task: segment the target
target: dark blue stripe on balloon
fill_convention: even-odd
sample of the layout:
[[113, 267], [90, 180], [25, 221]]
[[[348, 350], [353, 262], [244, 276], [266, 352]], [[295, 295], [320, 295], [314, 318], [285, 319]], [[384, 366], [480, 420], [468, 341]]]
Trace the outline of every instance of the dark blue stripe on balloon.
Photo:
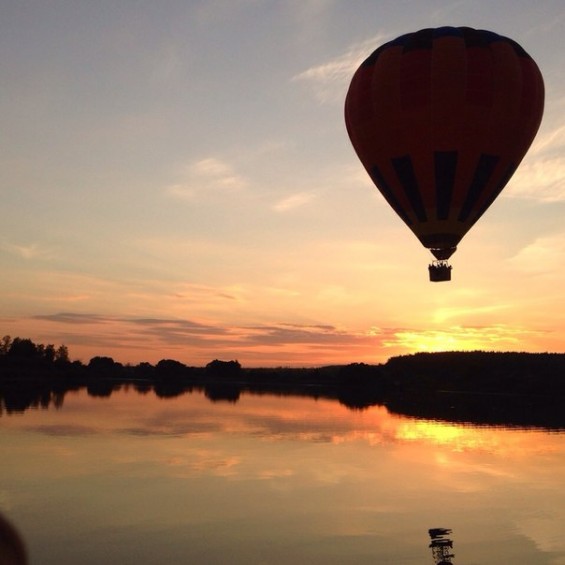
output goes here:
[[492, 43], [498, 41], [504, 41], [510, 44], [518, 56], [523, 57], [530, 57], [526, 51], [517, 43], [513, 40], [488, 30], [479, 30], [468, 27], [455, 27], [446, 26], [438, 28], [426, 28], [415, 32], [402, 35], [395, 39], [384, 44], [374, 51], [362, 64], [364, 66], [374, 65], [381, 53], [388, 48], [399, 46], [403, 47], [403, 53], [418, 49], [432, 49], [434, 39], [445, 37], [463, 37], [466, 47], [487, 47]]
[[427, 221], [427, 217], [420, 194], [416, 177], [414, 173], [411, 157], [407, 155], [401, 157], [393, 158], [391, 161], [400, 182], [416, 216], [419, 222], [423, 222]]
[[495, 41], [506, 40], [508, 41], [508, 39], [494, 32], [486, 30], [476, 30], [484, 39], [488, 44], [495, 42]]
[[505, 173], [498, 183], [496, 188], [478, 212], [475, 219], [477, 219], [483, 214], [499, 195], [511, 178], [516, 170], [518, 165], [511, 163], [506, 170]]
[[405, 46], [415, 32], [411, 32], [411, 33], [404, 34], [388, 42], [386, 45], [391, 47], [400, 46]]
[[435, 179], [437, 217], [440, 221], [448, 219], [449, 211], [451, 204], [457, 164], [458, 154], [456, 151], [448, 151], [444, 152], [438, 151], [434, 153]]
[[373, 166], [371, 170], [371, 177], [373, 181], [377, 186], [389, 204], [407, 225], [412, 225], [412, 221], [407, 215], [394, 195], [388, 184], [377, 166]]
[[414, 50], [426, 49], [430, 49], [432, 48], [434, 36], [433, 35], [434, 29], [424, 29], [415, 33], [404, 36], [406, 38], [403, 42], [403, 54]]
[[487, 48], [489, 44], [486, 34], [471, 28], [465, 27], [460, 29], [462, 30], [464, 40], [466, 48], [477, 47]]
[[458, 217], [458, 221], [466, 221], [480, 198], [499, 160], [500, 157], [486, 154], [481, 154], [478, 165], [477, 165], [472, 182], [467, 193], [467, 197]]
[[461, 31], [465, 28], [446, 26], [433, 29], [433, 36], [434, 38], [454, 36], [455, 37], [461, 37], [463, 32]]

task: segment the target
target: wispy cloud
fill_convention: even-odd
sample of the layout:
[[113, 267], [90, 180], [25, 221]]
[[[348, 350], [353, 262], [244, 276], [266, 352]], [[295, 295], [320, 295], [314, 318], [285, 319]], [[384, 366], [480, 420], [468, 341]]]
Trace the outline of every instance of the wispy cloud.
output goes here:
[[464, 306], [445, 306], [437, 309], [434, 314], [434, 321], [438, 323], [444, 323], [449, 320], [454, 319], [461, 319], [469, 316], [484, 315], [488, 315], [512, 308], [512, 306], [508, 304], [488, 303], [483, 305], [471, 304]]
[[31, 432], [57, 437], [64, 436], [87, 436], [101, 433], [96, 428], [77, 424], [51, 424], [53, 425], [27, 426], [25, 429]]
[[[204, 322], [186, 319], [103, 316], [91, 314], [58, 313], [34, 316], [33, 320], [54, 323], [56, 328], [57, 342], [62, 341], [71, 348], [71, 355], [74, 346], [89, 346], [90, 350], [95, 347], [99, 349], [94, 355], [108, 354], [112, 351], [132, 349], [144, 349], [146, 356], [145, 360], [159, 359], [177, 349], [176, 359], [197, 353], [203, 361], [219, 355], [230, 355], [236, 358], [257, 359], [268, 365], [272, 364], [272, 353], [281, 352], [280, 356], [274, 355], [275, 359], [284, 358], [290, 363], [316, 363], [320, 353], [329, 359], [340, 350], [343, 356], [352, 355], [352, 359], [357, 358], [355, 351], [377, 351], [386, 334], [372, 330], [364, 331], [342, 329], [329, 325], [308, 325], [277, 323], [248, 326], [236, 325], [227, 326], [219, 322]], [[182, 355], [177, 354], [182, 349]]]
[[[546, 154], [549, 151], [554, 151], [558, 148], [565, 146], [565, 125], [558, 125], [558, 126], [543, 134], [537, 136], [531, 148], [530, 152], [536, 155]], [[565, 105], [565, 101], [564, 103], [560, 105]]]
[[516, 173], [515, 178], [510, 181], [507, 194], [514, 197], [535, 199], [544, 202], [550, 202], [565, 201], [565, 159], [560, 157], [554, 157], [552, 158], [538, 158], [532, 159], [520, 166]]
[[[215, 338], [228, 335], [229, 331], [217, 325], [200, 323], [191, 320], [159, 318], [140, 318], [113, 316], [105, 316], [93, 314], [76, 314], [63, 312], [49, 315], [35, 315], [33, 319], [53, 322], [65, 325], [83, 325], [102, 324], [110, 326], [118, 326], [124, 329], [126, 333], [130, 337], [135, 334], [137, 338], [152, 337], [169, 344], [191, 343], [204, 341], [209, 338]], [[114, 346], [120, 344], [124, 339], [120, 339]], [[115, 334], [110, 337], [115, 338]]]
[[311, 201], [315, 198], [314, 194], [310, 192], [301, 192], [289, 196], [280, 200], [274, 204], [273, 209], [277, 212], [286, 212], [293, 209], [303, 206]]
[[[453, 326], [440, 329], [428, 329], [404, 327], [372, 327], [362, 330], [323, 324], [295, 324], [281, 323], [227, 326], [219, 322], [205, 322], [187, 319], [153, 318], [61, 314], [35, 316], [35, 320], [55, 322], [59, 328], [58, 338], [65, 338], [64, 343], [70, 347], [86, 344], [102, 348], [92, 355], [109, 354], [108, 350], [117, 351], [137, 348], [139, 356], [140, 344], [144, 344], [144, 360], [153, 361], [172, 355], [180, 360], [189, 356], [195, 364], [207, 362], [214, 358], [230, 357], [240, 359], [244, 364], [270, 366], [277, 363], [296, 365], [343, 363], [358, 361], [386, 361], [384, 356], [423, 351], [467, 350], [521, 350], [523, 343], [544, 342], [544, 331], [506, 325], [472, 326]], [[78, 329], [77, 319], [92, 323], [87, 332]]]
[[219, 193], [223, 194], [228, 193], [237, 192], [246, 187], [248, 183], [247, 179], [237, 173], [232, 165], [216, 157], [209, 157], [191, 163], [186, 169], [180, 182], [169, 186], [167, 189], [167, 193], [175, 197], [186, 200], [192, 200], [199, 196], [214, 193]]
[[565, 148], [565, 125], [559, 125], [549, 131], [538, 135], [524, 160], [511, 180], [505, 194], [512, 197], [533, 199], [544, 202], [550, 202], [565, 201], [565, 159], [562, 152]]
[[47, 260], [53, 258], [54, 254], [52, 250], [48, 249], [37, 243], [23, 244], [13, 243], [4, 241], [0, 243], [0, 250], [27, 260], [40, 259]]
[[99, 324], [108, 321], [108, 318], [100, 315], [92, 314], [86, 314], [62, 312], [60, 313], [45, 315], [39, 315], [33, 316], [34, 319], [60, 323], [65, 324]]
[[371, 38], [353, 45], [344, 53], [330, 60], [307, 69], [292, 77], [292, 81], [303, 82], [309, 86], [318, 100], [322, 103], [342, 103], [347, 86], [359, 64], [373, 52], [377, 47], [391, 37], [387, 34], [379, 34]]
[[542, 237], [537, 239], [533, 242], [520, 250], [516, 255], [509, 260], [511, 264], [521, 270], [531, 273], [546, 274], [558, 272], [562, 272], [565, 265], [565, 234], [557, 234], [552, 236]]

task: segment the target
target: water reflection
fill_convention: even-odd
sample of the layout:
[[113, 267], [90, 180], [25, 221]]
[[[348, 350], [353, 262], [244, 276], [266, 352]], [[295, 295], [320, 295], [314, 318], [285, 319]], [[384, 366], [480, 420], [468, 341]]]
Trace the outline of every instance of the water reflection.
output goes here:
[[371, 388], [362, 384], [353, 385], [330, 379], [326, 375], [318, 381], [291, 381], [284, 385], [267, 375], [264, 379], [253, 382], [205, 379], [192, 381], [184, 378], [148, 379], [121, 379], [92, 376], [84, 378], [35, 379], [13, 380], [0, 378], [0, 415], [22, 412], [32, 408], [62, 407], [66, 394], [84, 389], [90, 397], [107, 398], [118, 391], [132, 389], [141, 394], [154, 393], [158, 398], [169, 399], [195, 392], [203, 392], [206, 398], [212, 402], [238, 402], [242, 394], [271, 395], [334, 400], [351, 410], [363, 410], [376, 406], [386, 406], [389, 412], [426, 420], [445, 421], [481, 425], [545, 429], [558, 431], [565, 430], [565, 415], [562, 396], [541, 396], [440, 391], [414, 395]]
[[210, 395], [201, 390], [165, 398], [152, 389], [141, 394], [131, 385], [106, 396], [93, 396], [85, 389], [67, 392], [58, 409], [5, 413], [0, 422], [0, 510], [13, 519], [29, 544], [32, 562], [43, 563], [259, 563], [362, 563], [419, 564], [430, 562], [428, 525], [449, 524], [457, 534], [457, 563], [487, 564], [496, 556], [499, 562], [520, 565], [565, 563], [565, 544], [561, 535], [565, 521], [565, 435], [535, 430], [481, 427], [403, 417], [378, 404], [359, 412], [331, 399], [242, 393], [236, 401], [210, 402]]
[[435, 565], [449, 565], [454, 562], [451, 560], [456, 556], [452, 553], [453, 545], [453, 541], [448, 537], [452, 532], [452, 530], [444, 528], [432, 528], [428, 530], [431, 541], [429, 546], [431, 549]]

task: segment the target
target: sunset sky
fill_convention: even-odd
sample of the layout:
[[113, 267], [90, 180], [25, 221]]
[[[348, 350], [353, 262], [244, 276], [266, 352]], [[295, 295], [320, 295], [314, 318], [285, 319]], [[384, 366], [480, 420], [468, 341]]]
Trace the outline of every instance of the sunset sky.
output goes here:
[[[230, 0], [98, 0], [32, 0], [3, 3], [0, 12], [2, 150], [0, 154], [0, 334], [30, 338], [39, 343], [67, 344], [72, 360], [106, 355], [126, 364], [170, 358], [198, 366], [214, 359], [238, 359], [244, 366], [315, 365], [356, 362], [378, 363], [402, 353], [456, 349], [565, 351], [565, 55], [564, 44], [565, 6], [561, 0]], [[539, 64], [546, 86], [545, 117], [532, 148], [500, 198], [465, 237], [453, 259], [453, 279], [450, 283], [430, 284], [426, 267], [431, 257], [374, 188], [351, 147], [343, 122], [343, 102], [354, 69], [380, 44], [406, 32], [444, 24], [488, 29], [517, 40]]]

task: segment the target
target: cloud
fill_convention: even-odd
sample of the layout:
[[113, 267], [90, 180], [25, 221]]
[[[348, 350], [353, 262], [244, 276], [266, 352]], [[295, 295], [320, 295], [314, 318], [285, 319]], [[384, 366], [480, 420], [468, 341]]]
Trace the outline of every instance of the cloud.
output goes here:
[[[113, 347], [120, 346], [131, 347], [131, 342], [137, 341], [144, 342], [143, 338], [152, 337], [161, 342], [170, 344], [197, 343], [202, 344], [212, 338], [218, 339], [222, 336], [228, 336], [230, 332], [221, 326], [199, 323], [191, 320], [156, 318], [135, 318], [89, 314], [58, 313], [49, 315], [35, 315], [33, 319], [42, 320], [64, 325], [87, 325], [91, 324], [113, 326], [117, 329], [114, 333], [111, 328], [99, 330], [107, 337], [106, 344], [112, 343]], [[89, 339], [95, 339], [94, 330], [89, 330]]]
[[33, 316], [33, 319], [68, 324], [96, 324], [103, 323], [108, 320], [103, 316], [92, 314], [86, 314], [61, 312], [59, 313], [48, 315], [39, 315]]
[[466, 306], [449, 306], [439, 307], [434, 314], [434, 321], [438, 323], [443, 323], [451, 319], [456, 318], [460, 319], [467, 316], [486, 315], [498, 312], [512, 307], [512, 305], [501, 303], [487, 303], [482, 305], [470, 304]]
[[126, 319], [121, 320], [122, 323], [135, 327], [138, 334], [153, 337], [160, 341], [170, 344], [199, 344], [203, 347], [208, 341], [219, 342], [223, 342], [230, 334], [229, 330], [218, 325], [210, 324], [204, 324], [189, 320], [154, 319], [150, 318], [140, 319]]
[[[187, 467], [196, 473], [202, 473], [207, 475], [224, 476], [230, 476], [238, 474], [235, 468], [240, 465], [242, 459], [238, 456], [232, 456], [224, 455], [220, 450], [209, 450], [203, 449], [195, 452], [190, 459], [186, 463]], [[180, 462], [180, 461], [177, 462], [177, 466]]]
[[547, 132], [542, 134], [538, 134], [529, 152], [536, 155], [544, 154], [550, 151], [554, 151], [558, 148], [562, 148], [565, 144], [565, 125], [560, 125]]
[[286, 212], [297, 208], [303, 206], [311, 201], [315, 198], [314, 194], [307, 192], [300, 192], [287, 197], [281, 200], [274, 204], [273, 209], [277, 212]]
[[309, 68], [292, 77], [292, 81], [305, 83], [311, 88], [316, 98], [322, 103], [342, 103], [348, 85], [356, 69], [375, 49], [390, 37], [385, 34], [379, 34], [371, 38], [353, 45], [344, 53], [324, 63]]
[[[360, 348], [376, 349], [384, 336], [372, 328], [367, 331], [355, 331], [337, 328], [330, 325], [305, 325], [280, 323], [249, 326], [226, 326], [220, 323], [206, 323], [185, 319], [151, 318], [136, 318], [87, 314], [58, 313], [49, 315], [37, 315], [32, 319], [52, 322], [60, 326], [74, 327], [95, 323], [94, 327], [58, 333], [58, 338], [66, 337], [65, 345], [86, 344], [109, 348], [130, 348], [145, 349], [148, 353], [153, 347], [161, 351], [169, 347], [197, 348], [207, 356], [222, 351], [226, 353], [231, 351], [243, 354], [250, 350], [282, 349], [299, 345], [306, 350], [325, 350], [332, 351], [341, 347], [353, 350]], [[106, 354], [102, 351], [96, 354]]]
[[372, 334], [361, 333], [342, 330], [330, 325], [309, 325], [287, 324], [276, 324], [274, 325], [267, 325], [255, 326], [248, 328], [241, 328], [242, 332], [248, 331], [242, 337], [248, 345], [256, 344], [267, 345], [284, 345], [293, 344], [312, 345], [319, 346], [331, 344], [352, 344], [358, 341], [366, 341], [367, 338], [373, 338]]
[[206, 415], [192, 414], [193, 417], [187, 419], [184, 414], [178, 414], [172, 411], [167, 411], [166, 415], [159, 415], [149, 418], [143, 418], [139, 425], [118, 429], [116, 431], [123, 434], [139, 437], [150, 436], [160, 436], [179, 437], [193, 435], [198, 435], [209, 433], [221, 432], [224, 429], [220, 423], [207, 418]]
[[231, 165], [226, 162], [214, 157], [209, 157], [192, 163], [188, 166], [184, 174], [184, 178], [178, 183], [171, 185], [167, 189], [167, 193], [171, 196], [185, 200], [192, 200], [199, 196], [208, 195], [212, 193], [221, 193], [221, 194], [238, 192], [247, 186], [248, 182], [245, 178], [237, 173]]
[[51, 259], [54, 255], [52, 251], [44, 248], [37, 243], [26, 244], [18, 244], [6, 242], [2, 242], [0, 245], [0, 250], [27, 260], [40, 259]]
[[513, 257], [508, 261], [514, 266], [521, 270], [531, 273], [539, 274], [558, 273], [562, 272], [565, 265], [565, 234], [557, 234], [552, 236], [542, 237], [537, 239], [532, 243], [523, 248]]
[[[389, 356], [425, 351], [474, 350], [508, 351], [536, 347], [547, 348], [548, 332], [507, 325], [464, 326], [455, 325], [438, 329], [426, 329], [419, 327], [371, 327], [359, 329], [320, 324], [269, 323], [250, 325], [227, 324], [220, 321], [209, 322], [187, 319], [78, 315], [64, 313], [33, 317], [56, 324], [56, 341], [66, 344], [74, 358], [74, 346], [86, 351], [91, 355], [119, 355], [123, 352], [136, 357], [128, 362], [138, 363], [142, 361], [156, 362], [162, 358], [190, 359], [189, 364], [202, 366], [214, 358], [239, 359], [245, 366], [301, 366], [358, 362], [384, 362]], [[44, 329], [42, 333], [54, 342], [55, 334]], [[81, 318], [86, 325], [90, 319], [95, 324], [89, 327], [80, 323]]]
[[50, 425], [32, 426], [25, 427], [26, 430], [50, 436], [85, 436], [99, 434], [99, 430], [93, 427], [75, 424], [54, 424]]
[[504, 194], [515, 197], [533, 199], [543, 202], [552, 202], [565, 201], [565, 159], [558, 157], [533, 157], [520, 166], [508, 186], [508, 190]]
[[524, 160], [509, 183], [506, 195], [521, 198], [527, 198], [545, 202], [565, 201], [565, 159], [562, 152], [565, 148], [565, 125], [558, 125], [548, 131], [538, 135]]

